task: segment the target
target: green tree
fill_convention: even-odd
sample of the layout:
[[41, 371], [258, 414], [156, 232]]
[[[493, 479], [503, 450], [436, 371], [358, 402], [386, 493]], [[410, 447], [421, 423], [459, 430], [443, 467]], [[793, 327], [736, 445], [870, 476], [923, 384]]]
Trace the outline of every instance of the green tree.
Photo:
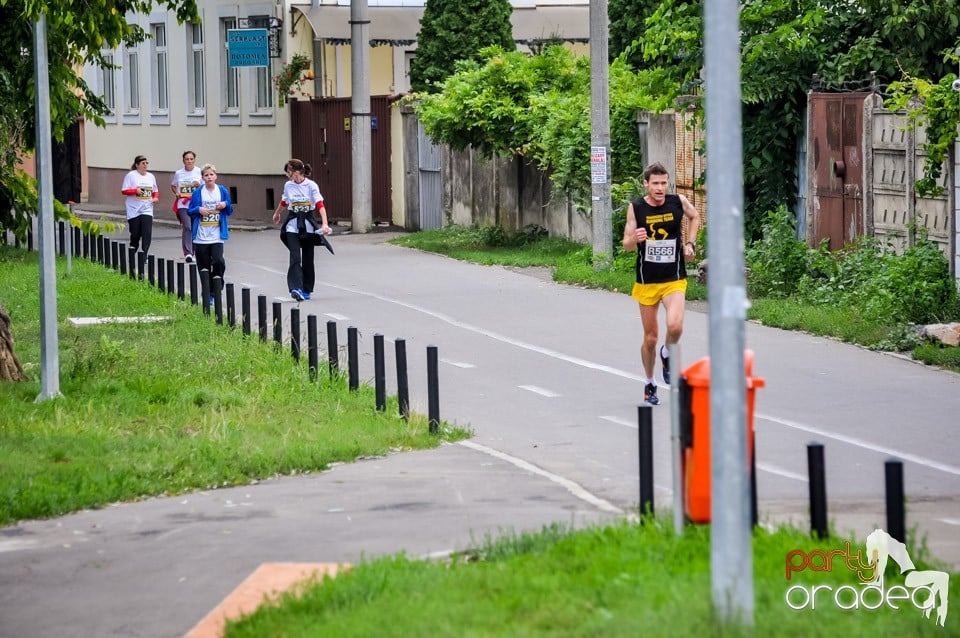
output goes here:
[[481, 60], [480, 50], [488, 46], [496, 45], [508, 51], [515, 49], [510, 18], [513, 10], [509, 0], [427, 0], [421, 21], [416, 55], [411, 64], [410, 72], [412, 89], [419, 93], [437, 91], [440, 83], [454, 72], [456, 63], [463, 60]]
[[[49, 68], [51, 130], [54, 137], [62, 141], [64, 131], [80, 117], [101, 126], [108, 108], [92, 91], [81, 76], [84, 65], [104, 66], [105, 62], [100, 52], [124, 44], [133, 44], [143, 41], [146, 35], [140, 27], [127, 23], [126, 15], [151, 12], [156, 4], [149, 0], [87, 0], [81, 3], [64, 0], [35, 1], [31, 0], [0, 0], [0, 105], [0, 228], [10, 229], [22, 236], [37, 205], [36, 182], [24, 173], [19, 163], [18, 153], [35, 151], [35, 127], [34, 26], [41, 13], [46, 14]], [[195, 0], [161, 0], [158, 5], [174, 12], [178, 21], [199, 21]], [[66, 215], [66, 210], [58, 205], [58, 215]]]

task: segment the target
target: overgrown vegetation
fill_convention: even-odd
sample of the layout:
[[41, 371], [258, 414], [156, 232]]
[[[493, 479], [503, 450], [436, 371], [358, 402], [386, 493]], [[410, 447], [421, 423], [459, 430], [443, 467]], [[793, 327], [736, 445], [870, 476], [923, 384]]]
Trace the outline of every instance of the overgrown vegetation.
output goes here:
[[[621, 637], [650, 636], [834, 636], [839, 635], [940, 636], [945, 630], [906, 603], [897, 608], [843, 610], [822, 590], [814, 609], [792, 610], [784, 600], [791, 585], [859, 588], [857, 574], [836, 560], [831, 570], [803, 570], [785, 577], [786, 556], [793, 550], [831, 552], [843, 550], [845, 539], [818, 541], [795, 529], [757, 530], [753, 534], [754, 629], [719, 626], [711, 602], [709, 527], [688, 526], [681, 537], [675, 534], [668, 518], [648, 519], [643, 526], [625, 522], [574, 531], [555, 524], [536, 534], [504, 534], [443, 562], [420, 561], [401, 555], [370, 560], [294, 594], [281, 595], [277, 605], [265, 605], [243, 621], [228, 624], [226, 635], [232, 638], [271, 636], [590, 636]], [[887, 587], [904, 582], [890, 566], [885, 583]], [[960, 601], [960, 591], [952, 586], [948, 602], [953, 610]], [[910, 547], [919, 569], [925, 569], [923, 553]], [[863, 543], [849, 538], [853, 551]], [[794, 605], [803, 595], [794, 592]]]
[[[372, 387], [349, 393], [343, 378], [329, 376], [322, 365], [318, 379], [312, 382], [305, 363], [294, 364], [288, 352], [219, 325], [193, 306], [83, 260], [73, 260], [73, 274], [57, 279], [62, 398], [34, 403], [40, 391], [39, 297], [37, 255], [0, 245], [0, 300], [10, 313], [17, 354], [30, 380], [25, 382], [0, 384], [0, 526], [24, 519], [47, 517], [142, 497], [248, 483], [271, 476], [324, 470], [332, 463], [404, 449], [434, 447], [442, 441], [464, 438], [468, 432], [443, 426], [441, 436], [431, 435], [423, 415], [412, 415], [409, 424], [398, 417], [395, 400], [389, 400], [387, 412], [376, 412]], [[69, 327], [66, 316], [123, 316], [158, 315], [171, 317], [170, 322]]]
[[[932, 127], [923, 190], [936, 181], [947, 146], [957, 127], [956, 97], [951, 90], [960, 5], [946, 0], [913, 0], [906, 2], [825, 3], [805, 0], [798, 2], [747, 2], [740, 5], [744, 161], [745, 230], [748, 240], [758, 239], [765, 214], [783, 204], [792, 208], [797, 196], [796, 151], [804, 131], [806, 94], [816, 73], [823, 90], [879, 90], [898, 80], [907, 79], [891, 87], [894, 107], [904, 106], [913, 95], [927, 100], [913, 110], [916, 119]], [[458, 149], [470, 145], [486, 153], [516, 154], [535, 160], [541, 169], [549, 172], [557, 188], [585, 205], [590, 191], [589, 63], [548, 47], [537, 56], [494, 49], [484, 49], [479, 59], [459, 65], [435, 95], [425, 96], [416, 106], [429, 135]], [[640, 158], [635, 112], [687, 108], [698, 118], [702, 117], [703, 9], [701, 0], [667, 0], [653, 5], [637, 0], [611, 2], [611, 63], [609, 77], [613, 183], [620, 183], [640, 173], [642, 163], [656, 158]]]
[[[919, 345], [912, 330], [906, 329], [907, 325], [939, 322], [960, 318], [957, 287], [949, 271], [949, 263], [937, 245], [921, 234], [915, 243], [899, 254], [875, 238], [864, 237], [841, 251], [831, 252], [823, 245], [813, 250], [797, 239], [792, 215], [783, 207], [769, 213], [763, 228], [763, 237], [746, 250], [746, 262], [750, 270], [748, 281], [750, 297], [792, 301], [798, 308], [811, 307], [822, 313], [841, 308], [850, 318], [843, 327], [838, 323], [836, 329], [849, 329], [861, 323], [880, 328], [868, 330], [876, 336], [848, 339], [883, 349], [909, 350]], [[790, 304], [783, 304], [780, 311], [773, 315], [768, 305], [754, 306], [752, 317], [763, 309], [764, 323], [792, 328], [803, 327], [796, 313], [783, 313]]]

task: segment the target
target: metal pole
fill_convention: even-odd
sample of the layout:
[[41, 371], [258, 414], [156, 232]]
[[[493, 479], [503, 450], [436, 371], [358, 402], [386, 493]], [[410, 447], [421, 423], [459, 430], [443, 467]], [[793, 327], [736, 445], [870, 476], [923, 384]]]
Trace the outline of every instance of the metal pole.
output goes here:
[[438, 358], [438, 350], [437, 346], [427, 346], [428, 399], [428, 421], [430, 433], [437, 433], [439, 429], [440, 414], [439, 401]]
[[590, 62], [591, 66], [591, 156], [592, 190], [592, 219], [594, 267], [601, 270], [609, 267], [612, 257], [612, 212], [610, 178], [610, 152], [608, 36], [608, 0], [590, 0], [589, 15]]
[[372, 173], [370, 89], [369, 35], [368, 0], [352, 0], [350, 4], [351, 50], [352, 115], [351, 120], [352, 182], [352, 233], [365, 233], [372, 224]]
[[245, 286], [241, 291], [242, 331], [244, 335], [250, 335], [251, 331], [251, 290]]
[[816, 538], [823, 539], [828, 538], [828, 529], [825, 472], [824, 445], [812, 441], [807, 447], [810, 512], [811, 512], [811, 532]]
[[326, 325], [327, 330], [328, 370], [329, 377], [332, 379], [339, 373], [339, 353], [337, 329], [337, 325], [335, 321], [329, 320]]
[[308, 345], [308, 361], [309, 377], [311, 381], [316, 381], [318, 369], [318, 345], [317, 322], [317, 316], [313, 314], [308, 314], [307, 319]]
[[266, 343], [268, 333], [267, 326], [267, 301], [265, 295], [258, 295], [257, 302], [258, 300], [258, 326], [259, 338], [261, 342]]
[[276, 349], [279, 349], [282, 344], [282, 306], [280, 302], [272, 302], [273, 337]]
[[743, 265], [743, 169], [739, 39], [739, 4], [737, 0], [706, 0], [704, 9], [705, 33], [706, 119], [707, 185], [710, 196], [710, 231], [707, 235], [711, 266], [708, 288], [710, 305], [709, 334], [711, 365], [710, 416], [711, 422], [711, 579], [713, 605], [721, 622], [753, 626], [754, 604], [749, 469], [747, 452], [746, 387], [744, 358], [746, 299]]
[[384, 336], [378, 333], [374, 335], [375, 383], [375, 403], [377, 411], [386, 411], [385, 368]]
[[177, 290], [177, 296], [179, 300], [185, 300], [185, 274], [184, 263], [178, 261], [176, 264]]
[[398, 390], [398, 407], [400, 416], [405, 420], [409, 420], [409, 397], [408, 382], [407, 363], [405, 339], [396, 339], [395, 344], [396, 366]]
[[639, 464], [639, 512], [642, 521], [645, 516], [652, 516], [654, 511], [654, 484], [653, 461], [653, 424], [652, 405], [640, 405], [638, 409], [638, 442]]
[[905, 522], [903, 463], [898, 459], [892, 458], [885, 461], [885, 496], [886, 504], [887, 532], [890, 536], [902, 542], [906, 543]]
[[300, 322], [300, 313], [299, 308], [293, 307], [290, 312], [291, 332], [291, 354], [295, 362], [300, 362], [301, 345]]
[[41, 392], [36, 398], [38, 402], [60, 396], [57, 320], [57, 303], [52, 174], [52, 143], [47, 45], [47, 26], [45, 13], [41, 13], [35, 25], [34, 34], [34, 67], [36, 87], [35, 111], [36, 115], [36, 141], [39, 208], [38, 228], [39, 236], [39, 257], [41, 376]]
[[235, 288], [233, 283], [226, 283], [226, 299], [227, 319], [227, 323], [230, 328], [234, 328], [236, 324]]
[[357, 391], [359, 387], [358, 340], [358, 329], [352, 326], [348, 328], [348, 369], [349, 389], [352, 391]]
[[682, 465], [682, 459], [683, 449], [681, 440], [680, 413], [680, 384], [679, 377], [681, 368], [679, 344], [671, 344], [668, 349], [675, 376], [670, 387], [671, 407], [671, 435], [672, 457], [673, 519], [675, 533], [679, 536], [684, 531], [684, 519]]

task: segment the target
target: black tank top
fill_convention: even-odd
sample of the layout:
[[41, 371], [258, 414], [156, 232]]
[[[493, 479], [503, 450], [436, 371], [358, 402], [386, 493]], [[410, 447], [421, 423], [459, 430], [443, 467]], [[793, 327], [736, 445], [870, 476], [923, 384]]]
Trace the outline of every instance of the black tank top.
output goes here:
[[637, 227], [646, 227], [649, 240], [639, 243], [636, 265], [636, 281], [641, 284], [664, 283], [685, 279], [686, 273], [684, 258], [681, 243], [683, 210], [679, 195], [667, 193], [664, 203], [659, 206], [650, 206], [643, 197], [632, 201]]

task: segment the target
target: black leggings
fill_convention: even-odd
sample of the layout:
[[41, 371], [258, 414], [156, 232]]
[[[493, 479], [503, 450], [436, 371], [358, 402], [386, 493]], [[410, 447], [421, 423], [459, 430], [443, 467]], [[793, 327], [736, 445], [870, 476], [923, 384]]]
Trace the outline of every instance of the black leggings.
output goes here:
[[221, 286], [225, 270], [224, 247], [223, 242], [211, 244], [193, 244], [199, 273], [206, 269], [210, 275], [211, 291], [218, 290], [217, 286]]
[[315, 285], [314, 245], [312, 236], [302, 240], [297, 234], [288, 232], [285, 236], [289, 254], [289, 263], [287, 277], [288, 290], [300, 289], [307, 293], [312, 293]]
[[142, 252], [147, 253], [152, 241], [152, 234], [153, 216], [149, 214], [142, 214], [128, 220], [128, 224], [130, 233], [130, 247], [136, 251], [139, 248]]

